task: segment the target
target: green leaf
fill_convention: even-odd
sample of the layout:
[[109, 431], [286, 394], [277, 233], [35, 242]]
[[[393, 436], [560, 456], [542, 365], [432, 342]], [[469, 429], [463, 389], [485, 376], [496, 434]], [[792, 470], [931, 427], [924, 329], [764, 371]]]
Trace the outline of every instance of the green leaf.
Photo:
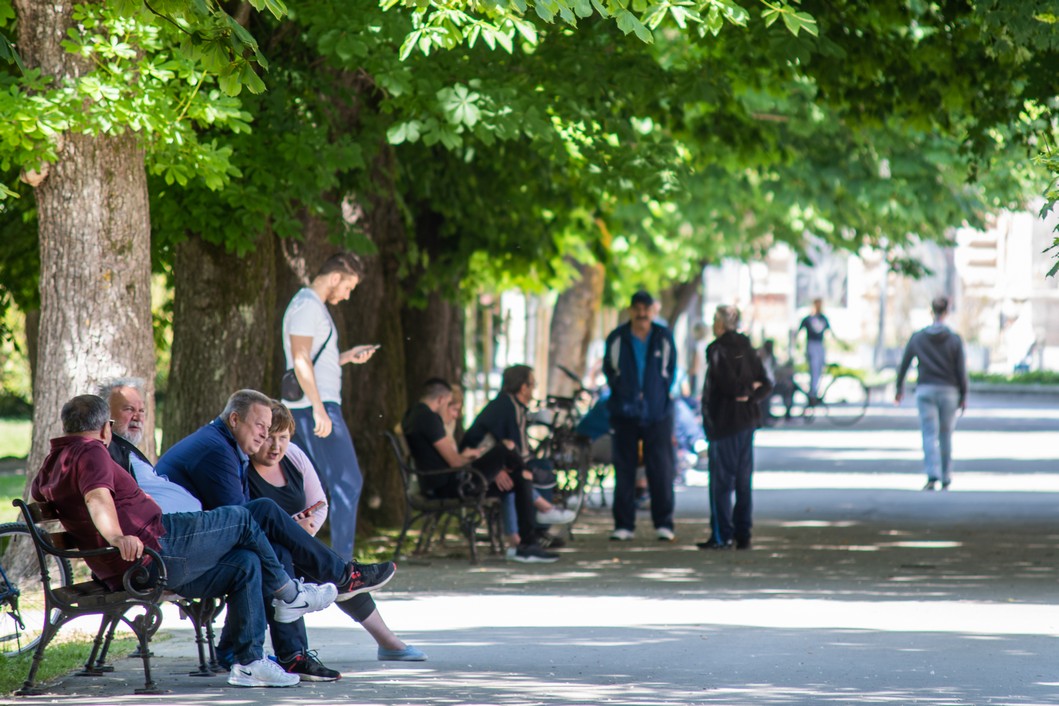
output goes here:
[[619, 28], [627, 35], [631, 33], [635, 33], [637, 37], [646, 43], [653, 43], [653, 36], [650, 32], [632, 13], [627, 10], [622, 10], [616, 16], [616, 21]]

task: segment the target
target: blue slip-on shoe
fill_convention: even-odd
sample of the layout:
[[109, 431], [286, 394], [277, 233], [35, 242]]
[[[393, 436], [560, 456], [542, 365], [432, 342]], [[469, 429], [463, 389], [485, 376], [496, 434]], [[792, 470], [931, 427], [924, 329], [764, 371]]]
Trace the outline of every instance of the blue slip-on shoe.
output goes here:
[[416, 647], [407, 644], [404, 649], [390, 649], [379, 646], [378, 650], [377, 659], [380, 661], [427, 661], [427, 655]]

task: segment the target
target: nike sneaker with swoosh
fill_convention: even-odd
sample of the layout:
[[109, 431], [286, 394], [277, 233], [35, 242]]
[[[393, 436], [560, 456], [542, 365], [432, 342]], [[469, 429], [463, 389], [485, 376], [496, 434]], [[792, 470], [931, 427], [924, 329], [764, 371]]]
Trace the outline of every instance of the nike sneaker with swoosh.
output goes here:
[[273, 661], [266, 659], [258, 659], [246, 665], [238, 664], [233, 665], [228, 680], [229, 685], [244, 687], [287, 687], [297, 685], [300, 681], [300, 677], [296, 674], [289, 673]]
[[336, 586], [331, 583], [318, 584], [306, 583], [296, 579], [298, 591], [297, 596], [289, 603], [278, 598], [273, 598], [274, 618], [278, 623], [291, 623], [308, 613], [315, 612], [328, 607], [335, 601], [338, 592]]
[[358, 594], [379, 589], [392, 579], [396, 571], [396, 564], [392, 562], [385, 562], [370, 564], [361, 564], [351, 561], [348, 568], [349, 574], [349, 580], [341, 582], [337, 600], [344, 601]]

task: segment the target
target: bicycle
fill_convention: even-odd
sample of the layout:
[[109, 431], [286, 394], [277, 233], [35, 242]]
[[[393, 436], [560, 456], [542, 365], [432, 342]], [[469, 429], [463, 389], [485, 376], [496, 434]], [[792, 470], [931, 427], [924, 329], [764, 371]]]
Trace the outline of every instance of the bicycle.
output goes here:
[[[41, 567], [27, 526], [20, 522], [0, 524], [0, 654], [9, 657], [33, 651], [40, 640], [47, 612]], [[73, 573], [70, 563], [65, 559], [47, 557], [47, 568], [52, 586], [70, 586], [73, 582]], [[57, 611], [53, 611], [52, 622], [58, 617]]]
[[784, 380], [777, 380], [773, 394], [769, 401], [769, 411], [773, 419], [781, 418], [788, 420], [797, 417], [810, 424], [818, 414], [822, 414], [832, 423], [838, 426], [850, 426], [861, 420], [866, 413], [869, 401], [868, 388], [857, 375], [844, 371], [838, 364], [828, 364], [820, 380], [818, 396], [813, 397], [798, 382], [793, 374]]
[[588, 439], [576, 431], [585, 409], [590, 406], [597, 393], [584, 387], [577, 375], [560, 364], [558, 369], [579, 386], [571, 397], [548, 395], [543, 405], [527, 424], [528, 452], [533, 458], [549, 461], [556, 475], [553, 502], [575, 512], [575, 522], [584, 506], [589, 485], [589, 473], [591, 466], [591, 445]]

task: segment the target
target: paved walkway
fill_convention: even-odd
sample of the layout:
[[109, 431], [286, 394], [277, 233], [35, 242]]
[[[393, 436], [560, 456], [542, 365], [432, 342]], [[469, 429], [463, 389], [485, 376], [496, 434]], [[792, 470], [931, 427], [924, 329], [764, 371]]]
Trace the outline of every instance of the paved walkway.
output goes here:
[[327, 664], [343, 671], [344, 679], [332, 684], [304, 684], [294, 689], [232, 689], [219, 677], [202, 680], [183, 676], [192, 664], [189, 632], [177, 621], [166, 622], [169, 639], [155, 644], [157, 678], [170, 693], [157, 698], [130, 695], [140, 677], [134, 660], [118, 660], [116, 674], [97, 680], [70, 677], [55, 685], [53, 695], [15, 703], [114, 704], [610, 704], [634, 706], [661, 704], [1059, 704], [1059, 522], [1059, 464], [1055, 463], [1059, 414], [1049, 409], [987, 409], [961, 423], [957, 444], [962, 461], [951, 493], [921, 493], [915, 424], [910, 411], [880, 410], [862, 426], [844, 432], [821, 424], [770, 429], [759, 434], [755, 544], [750, 552], [701, 552], [693, 544], [706, 535], [705, 487], [680, 489], [677, 543], [656, 543], [644, 514], [635, 543], [608, 543], [609, 517], [605, 511], [588, 512], [562, 562], [546, 566], [512, 565], [493, 558], [474, 568], [458, 557], [403, 562], [392, 588], [377, 595], [385, 617], [400, 634], [429, 653], [430, 661], [417, 664], [379, 663], [368, 636], [334, 608], [310, 619], [311, 641]]

